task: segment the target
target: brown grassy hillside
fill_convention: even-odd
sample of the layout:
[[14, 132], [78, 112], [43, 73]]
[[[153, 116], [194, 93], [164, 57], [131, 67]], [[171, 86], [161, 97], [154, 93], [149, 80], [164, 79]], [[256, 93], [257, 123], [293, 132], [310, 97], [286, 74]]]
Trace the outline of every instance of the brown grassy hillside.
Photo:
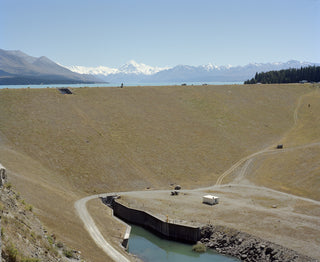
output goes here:
[[280, 142], [283, 143], [285, 150], [280, 150], [271, 154], [262, 155], [256, 158], [251, 165], [251, 170], [250, 174], [247, 178], [254, 183], [285, 192], [318, 200], [320, 200], [320, 145], [320, 93], [318, 88], [316, 91], [301, 96], [295, 115], [296, 120], [292, 128], [288, 131]]
[[111, 190], [143, 188], [147, 186], [160, 187], [167, 186], [171, 181], [193, 186], [206, 185], [209, 178], [212, 184], [219, 174], [233, 162], [245, 156], [277, 141], [293, 124], [292, 113], [300, 95], [310, 91], [309, 87], [294, 86], [237, 86], [195, 87], [134, 87], [122, 89], [114, 88], [84, 88], [74, 90], [75, 95], [61, 95], [56, 89], [47, 89], [1, 90], [0, 96], [1, 102], [1, 132], [10, 148], [35, 160], [62, 179], [68, 181], [77, 190], [105, 192]]
[[[103, 261], [101, 251], [95, 249], [82, 226], [81, 222], [74, 218], [73, 202], [82, 196], [93, 193], [143, 189], [147, 187], [160, 188], [168, 188], [171, 183], [179, 183], [185, 188], [213, 185], [219, 176], [239, 159], [271, 145], [276, 145], [281, 139], [286, 144], [298, 145], [311, 141], [319, 141], [318, 134], [310, 129], [305, 138], [305, 128], [318, 121], [319, 109], [316, 105], [316, 99], [311, 93], [316, 89], [311, 85], [284, 85], [215, 86], [165, 87], [89, 88], [74, 89], [74, 95], [62, 95], [55, 89], [0, 89], [0, 162], [8, 168], [9, 178], [25, 198], [33, 205], [41, 220], [54, 232], [76, 249], [80, 249], [94, 261]], [[299, 121], [295, 128], [294, 112], [299, 102], [303, 103], [309, 97], [313, 114], [304, 116], [305, 112], [299, 110]], [[254, 181], [262, 184], [274, 178], [268, 176], [269, 164], [263, 167], [265, 179], [258, 178]], [[312, 184], [318, 173], [314, 171], [306, 185]], [[304, 188], [299, 194], [309, 196]], [[299, 137], [296, 142], [291, 142], [293, 137]], [[306, 95], [300, 102], [299, 97]]]

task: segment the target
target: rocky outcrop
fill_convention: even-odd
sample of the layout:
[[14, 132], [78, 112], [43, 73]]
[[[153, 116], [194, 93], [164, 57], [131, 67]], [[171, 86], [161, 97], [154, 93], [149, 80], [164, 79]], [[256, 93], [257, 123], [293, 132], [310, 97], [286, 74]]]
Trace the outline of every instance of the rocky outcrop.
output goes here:
[[49, 234], [33, 212], [33, 207], [25, 202], [19, 194], [13, 190], [11, 184], [7, 183], [1, 188], [0, 195], [1, 236], [2, 240], [2, 244], [0, 251], [2, 262], [10, 262], [14, 261], [18, 262], [23, 261], [29, 261], [38, 262], [42, 261], [51, 262], [70, 262], [81, 261], [80, 252], [69, 248], [63, 243], [57, 240], [55, 234]]
[[3, 186], [6, 181], [6, 171], [5, 167], [1, 165], [1, 162], [0, 164], [0, 188]]
[[[0, 163], [0, 190], [1, 190], [6, 180], [6, 170]], [[0, 262], [2, 261], [2, 254], [1, 256], [2, 250], [2, 233], [0, 236]], [[1, 225], [2, 209], [1, 207], [0, 212], [0, 228], [2, 228]], [[0, 191], [0, 194], [2, 194], [2, 191]]]
[[297, 262], [318, 261], [314, 259], [297, 253], [297, 252], [273, 243], [253, 236], [246, 233], [231, 229], [220, 226], [207, 225], [201, 228], [201, 242], [205, 244], [209, 248], [213, 249], [219, 253], [232, 256], [244, 261], [270, 261], [277, 262], [293, 261]]

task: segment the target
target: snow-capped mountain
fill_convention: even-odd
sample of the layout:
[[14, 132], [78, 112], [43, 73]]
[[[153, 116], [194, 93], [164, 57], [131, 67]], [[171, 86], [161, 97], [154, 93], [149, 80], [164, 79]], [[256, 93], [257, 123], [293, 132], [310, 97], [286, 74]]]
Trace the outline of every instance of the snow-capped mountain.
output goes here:
[[153, 67], [142, 63], [138, 63], [133, 60], [132, 60], [127, 63], [123, 65], [118, 68], [112, 68], [103, 66], [95, 67], [73, 66], [65, 67], [72, 71], [77, 73], [84, 74], [89, 74], [103, 76], [107, 76], [111, 74], [124, 74], [151, 75], [163, 70], [168, 69], [170, 68], [168, 67]]
[[110, 74], [118, 73], [119, 70], [117, 69], [107, 67], [103, 66], [94, 67], [76, 66], [69, 66], [65, 68], [67, 68], [72, 71], [81, 74], [85, 74], [98, 75], [102, 75], [106, 76]]
[[292, 68], [298, 68], [313, 65], [320, 65], [315, 63], [305, 62], [301, 62], [293, 60], [283, 63], [284, 62], [268, 63], [253, 63], [243, 66], [230, 66], [232, 65], [220, 66], [214, 65], [210, 63], [206, 65], [195, 66], [183, 65], [178, 65], [172, 68], [168, 67], [162, 68], [149, 66], [142, 63], [137, 63], [133, 60], [117, 68], [112, 68], [101, 66], [94, 68], [79, 66], [66, 67], [70, 70], [81, 74], [91, 74], [99, 77], [106, 81], [118, 83], [121, 82], [141, 83], [168, 82], [203, 82], [244, 81], [253, 77], [256, 72], [262, 72]]
[[132, 74], [138, 74], [151, 75], [163, 70], [168, 69], [170, 68], [168, 67], [154, 67], [141, 63], [137, 63], [133, 60], [130, 61], [119, 68], [119, 73]]

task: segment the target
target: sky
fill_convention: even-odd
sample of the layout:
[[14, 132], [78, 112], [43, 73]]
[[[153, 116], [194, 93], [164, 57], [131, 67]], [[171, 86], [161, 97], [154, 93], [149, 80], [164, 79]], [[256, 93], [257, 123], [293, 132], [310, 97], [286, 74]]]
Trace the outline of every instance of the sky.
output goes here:
[[320, 63], [320, 0], [126, 0], [0, 0], [0, 48], [7, 50], [20, 50], [34, 57], [45, 56], [56, 62], [66, 66], [78, 65], [92, 67], [99, 66], [118, 67], [131, 60], [153, 66], [200, 65], [211, 63], [215, 65], [244, 65], [251, 63], [284, 62], [294, 59], [295, 60]]

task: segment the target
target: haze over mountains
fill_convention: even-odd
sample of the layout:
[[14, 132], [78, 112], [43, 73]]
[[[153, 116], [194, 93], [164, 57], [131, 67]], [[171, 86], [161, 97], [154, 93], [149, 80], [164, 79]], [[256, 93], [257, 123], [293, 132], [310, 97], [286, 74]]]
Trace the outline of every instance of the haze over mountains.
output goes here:
[[173, 67], [153, 67], [142, 63], [138, 63], [132, 60], [118, 68], [111, 68], [103, 66], [95, 67], [73, 66], [63, 66], [56, 63], [44, 56], [38, 58], [30, 56], [20, 51], [9, 51], [0, 49], [0, 85], [21, 84], [64, 84], [87, 83], [99, 83], [104, 82], [117, 83], [168, 83], [191, 82], [241, 82], [253, 77], [256, 72], [264, 72], [274, 70], [304, 67], [312, 65], [320, 65], [309, 62], [301, 62], [293, 60], [284, 63], [280, 62], [276, 63], [256, 63], [243, 66], [218, 66], [210, 64], [198, 66], [180, 65]]

